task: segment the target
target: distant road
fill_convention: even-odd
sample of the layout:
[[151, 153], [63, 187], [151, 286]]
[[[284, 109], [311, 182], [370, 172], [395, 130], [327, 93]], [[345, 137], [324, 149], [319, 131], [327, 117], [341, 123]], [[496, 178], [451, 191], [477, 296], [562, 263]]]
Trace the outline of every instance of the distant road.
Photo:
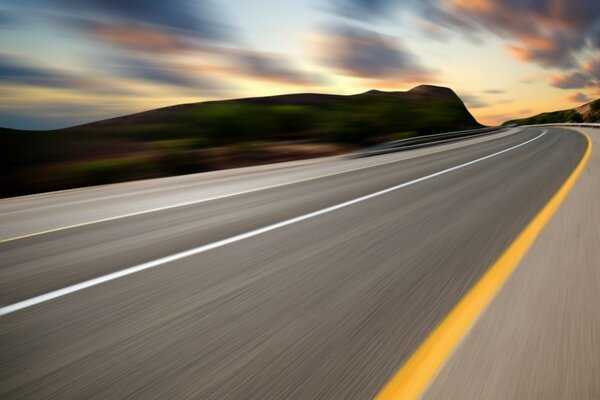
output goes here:
[[[379, 393], [436, 327], [553, 196], [579, 164], [589, 146], [585, 136], [570, 129], [538, 127], [512, 131], [446, 145], [362, 159], [333, 158], [132, 183], [0, 200], [0, 398], [90, 399], [125, 398], [271, 399], [370, 398]], [[578, 303], [557, 301], [574, 313]], [[586, 231], [589, 221], [582, 221], [580, 235]]]

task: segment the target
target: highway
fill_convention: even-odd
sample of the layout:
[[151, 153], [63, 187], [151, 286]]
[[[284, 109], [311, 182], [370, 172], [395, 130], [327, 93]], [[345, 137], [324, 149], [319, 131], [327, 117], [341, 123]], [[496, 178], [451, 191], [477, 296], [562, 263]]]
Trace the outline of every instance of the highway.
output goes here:
[[[113, 185], [0, 200], [0, 399], [40, 399], [363, 399], [376, 397], [398, 372], [579, 168], [586, 168], [575, 187], [516, 270], [461, 341], [427, 383], [426, 398], [536, 398], [598, 398], [600, 394], [600, 320], [595, 305], [600, 304], [599, 207], [591, 200], [600, 196], [600, 160], [593, 152], [588, 165], [581, 162], [591, 152], [587, 137], [577, 130], [553, 127], [531, 127], [443, 145], [359, 159], [339, 157]], [[600, 138], [600, 130], [584, 130], [595, 144]], [[548, 357], [536, 356], [535, 345], [540, 346]], [[579, 269], [573, 275], [564, 265]]]

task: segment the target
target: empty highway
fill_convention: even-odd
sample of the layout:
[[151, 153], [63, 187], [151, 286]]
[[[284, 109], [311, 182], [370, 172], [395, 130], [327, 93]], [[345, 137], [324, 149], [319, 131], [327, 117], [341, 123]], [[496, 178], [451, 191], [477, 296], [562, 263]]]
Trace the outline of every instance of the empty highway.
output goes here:
[[[0, 200], [0, 399], [345, 399], [392, 398], [404, 389], [397, 375], [452, 312], [554, 198], [568, 181], [574, 184], [555, 216], [551, 213], [526, 257], [492, 294], [493, 303], [483, 302], [475, 326], [465, 325], [465, 333], [436, 368], [421, 366], [423, 385], [414, 392], [427, 398], [534, 398], [597, 398], [600, 394], [600, 344], [597, 306], [600, 289], [599, 207], [591, 200], [600, 196], [600, 159], [591, 150], [591, 143], [580, 130], [554, 127], [529, 127], [439, 146], [358, 159], [339, 157], [97, 187]], [[556, 355], [548, 358], [525, 356], [537, 344]], [[587, 134], [595, 144], [600, 138], [600, 130], [588, 129]], [[551, 372], [537, 374], [543, 364]], [[571, 262], [574, 273], [563, 267]]]

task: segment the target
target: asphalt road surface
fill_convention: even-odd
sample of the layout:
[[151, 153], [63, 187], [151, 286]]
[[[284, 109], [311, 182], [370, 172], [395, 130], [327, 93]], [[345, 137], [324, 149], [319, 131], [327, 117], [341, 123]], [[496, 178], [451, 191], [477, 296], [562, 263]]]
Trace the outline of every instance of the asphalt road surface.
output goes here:
[[[0, 201], [0, 398], [89, 399], [125, 398], [162, 399], [360, 399], [373, 398], [568, 178], [589, 146], [583, 134], [561, 128], [530, 128], [447, 145], [356, 160], [338, 158], [116, 185]], [[474, 330], [454, 356], [467, 348]], [[592, 352], [600, 353], [597, 340], [592, 339]], [[590, 280], [586, 291], [598, 290]], [[478, 324], [495, 308], [493, 304]]]

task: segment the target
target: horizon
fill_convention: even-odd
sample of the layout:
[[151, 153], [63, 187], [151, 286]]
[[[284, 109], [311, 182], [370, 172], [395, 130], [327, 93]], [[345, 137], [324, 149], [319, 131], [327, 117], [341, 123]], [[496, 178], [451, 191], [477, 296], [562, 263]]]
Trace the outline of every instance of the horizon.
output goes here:
[[[196, 102], [172, 104], [153, 109], [136, 111], [132, 113], [130, 113], [112, 116], [105, 118], [88, 121], [78, 124], [59, 127], [48, 129], [31, 129], [9, 128], [2, 126], [0, 128], [5, 129], [38, 131], [53, 130], [67, 129], [103, 121], [125, 117], [136, 114], [174, 107], [192, 104], [207, 104], [215, 102], [226, 102], [231, 101], [252, 99], [254, 98], [258, 99], [263, 98], [284, 96], [303, 95], [357, 96], [371, 92], [388, 93], [407, 93], [419, 87], [424, 86], [439, 88], [450, 89], [460, 98], [450, 87], [427, 84], [420, 84], [405, 90], [391, 90], [369, 89], [363, 92], [347, 94], [316, 92], [295, 92], [272, 95], [228, 98], [216, 100], [207, 100]], [[473, 114], [467, 107], [467, 111]]]
[[356, 94], [370, 90], [405, 91], [422, 84], [448, 87], [456, 92], [479, 123], [490, 125], [543, 112], [574, 108], [600, 97], [600, 3], [590, 0], [551, 0], [516, 5], [507, 0], [484, 0], [473, 2], [458, 0], [409, 1], [398, 4], [390, 0], [365, 1], [361, 0], [305, 0], [284, 4], [269, 0], [256, 4], [234, 0], [178, 0], [163, 4], [137, 0], [131, 2], [80, 0], [74, 8], [70, 0], [25, 0], [16, 4], [0, 0], [0, 26], [3, 48], [0, 66], [1, 105], [0, 127], [38, 130], [62, 128], [178, 104], [295, 93]]

